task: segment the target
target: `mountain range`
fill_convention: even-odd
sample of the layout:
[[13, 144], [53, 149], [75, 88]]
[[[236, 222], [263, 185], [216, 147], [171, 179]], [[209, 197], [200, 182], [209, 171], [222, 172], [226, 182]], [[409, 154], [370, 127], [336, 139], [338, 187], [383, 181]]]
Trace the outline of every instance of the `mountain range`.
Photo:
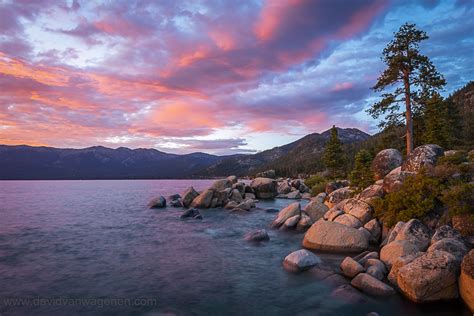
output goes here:
[[[322, 133], [313, 133], [289, 144], [249, 155], [240, 154], [228, 156], [219, 156], [203, 153], [194, 153], [183, 155], [172, 154], [159, 151], [155, 149], [130, 149], [122, 147], [115, 149], [97, 146], [81, 149], [65, 149], [46, 147], [0, 145], [0, 179], [5, 180], [20, 179], [24, 180], [47, 179], [157, 179], [202, 178], [224, 176], [234, 174], [239, 176], [252, 175], [261, 170], [272, 168], [278, 170], [289, 165], [296, 165], [301, 164], [308, 165], [307, 161], [314, 162], [314, 166], [320, 165], [321, 156], [330, 134], [329, 130]], [[342, 143], [348, 145], [362, 142], [368, 139], [369, 135], [357, 129], [351, 128], [344, 129], [338, 128], [339, 137]]]

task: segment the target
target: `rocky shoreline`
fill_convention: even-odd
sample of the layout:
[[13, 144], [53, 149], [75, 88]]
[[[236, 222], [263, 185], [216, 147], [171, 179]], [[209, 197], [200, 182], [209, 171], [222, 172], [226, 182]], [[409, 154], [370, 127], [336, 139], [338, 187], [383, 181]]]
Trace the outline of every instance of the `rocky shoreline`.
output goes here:
[[[180, 207], [186, 208], [180, 218], [199, 220], [203, 218], [198, 209], [221, 208], [231, 213], [244, 214], [256, 209], [259, 200], [278, 198], [310, 200], [303, 209], [297, 200], [281, 210], [270, 209], [266, 212], [278, 212], [269, 226], [274, 229], [291, 230], [304, 233], [302, 244], [303, 248], [292, 253], [283, 259], [283, 268], [295, 273], [309, 270], [322, 275], [321, 281], [329, 284], [334, 288], [331, 295], [335, 297], [350, 297], [353, 302], [363, 301], [367, 297], [391, 296], [398, 292], [415, 303], [427, 303], [457, 299], [461, 298], [472, 312], [474, 312], [474, 253], [472, 241], [472, 230], [465, 228], [473, 225], [453, 221], [453, 226], [441, 224], [440, 216], [399, 222], [390, 229], [375, 215], [372, 201], [388, 193], [398, 191], [407, 178], [418, 173], [423, 168], [434, 165], [439, 157], [450, 154], [437, 145], [424, 145], [417, 148], [403, 161], [401, 153], [394, 149], [386, 149], [377, 154], [373, 163], [375, 182], [356, 195], [347, 180], [335, 181], [327, 185], [325, 191], [313, 197], [302, 179], [276, 179], [274, 171], [265, 172], [247, 184], [232, 176], [215, 181], [211, 187], [199, 193], [191, 187], [181, 194], [176, 194], [166, 198], [160, 196], [150, 202], [149, 208]], [[326, 266], [317, 254], [325, 252], [344, 254], [356, 253], [344, 258], [337, 269]], [[270, 238], [265, 228], [246, 233], [243, 239], [253, 242], [268, 242]]]

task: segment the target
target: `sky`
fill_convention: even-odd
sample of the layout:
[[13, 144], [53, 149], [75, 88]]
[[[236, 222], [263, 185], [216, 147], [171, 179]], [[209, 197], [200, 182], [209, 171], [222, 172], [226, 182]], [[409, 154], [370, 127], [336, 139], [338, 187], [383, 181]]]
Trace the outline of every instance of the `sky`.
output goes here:
[[379, 96], [371, 89], [384, 66], [380, 59], [382, 50], [403, 22], [415, 23], [431, 37], [421, 45], [421, 51], [430, 58], [447, 80], [444, 96], [474, 79], [474, 1], [316, 0], [180, 1], [128, 0], [116, 1], [0, 0], [0, 143], [77, 148], [99, 145], [110, 147], [153, 148], [172, 153], [206, 152], [215, 154], [252, 153], [288, 143], [310, 133], [321, 132], [333, 126], [358, 128], [369, 133], [378, 132], [377, 123], [365, 111]]

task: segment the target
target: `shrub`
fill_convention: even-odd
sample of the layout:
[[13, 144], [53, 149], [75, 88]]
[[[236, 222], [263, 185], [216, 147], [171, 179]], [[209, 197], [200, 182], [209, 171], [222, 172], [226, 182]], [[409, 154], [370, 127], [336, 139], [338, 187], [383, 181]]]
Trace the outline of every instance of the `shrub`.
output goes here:
[[326, 185], [325, 181], [324, 183], [320, 183], [316, 184], [315, 185], [311, 187], [311, 192], [312, 196], [315, 196], [320, 193], [325, 192]]
[[462, 183], [449, 187], [442, 192], [441, 199], [444, 205], [448, 209], [450, 216], [458, 215], [462, 215], [469, 214], [474, 215], [474, 184], [470, 183]]
[[313, 196], [325, 191], [325, 188], [328, 181], [326, 178], [316, 175], [310, 177], [305, 180], [305, 185], [306, 185], [311, 188], [311, 192]]
[[377, 199], [373, 201], [376, 216], [382, 219], [389, 227], [400, 221], [407, 221], [413, 218], [422, 218], [440, 204], [439, 198], [443, 186], [439, 179], [429, 176], [424, 170], [416, 175], [406, 179], [401, 189], [398, 191], [387, 194], [383, 199]]

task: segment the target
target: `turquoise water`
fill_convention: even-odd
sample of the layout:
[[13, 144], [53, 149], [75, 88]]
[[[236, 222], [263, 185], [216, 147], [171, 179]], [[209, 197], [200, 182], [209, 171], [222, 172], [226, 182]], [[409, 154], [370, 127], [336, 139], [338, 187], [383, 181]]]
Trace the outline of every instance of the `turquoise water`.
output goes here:
[[[281, 265], [283, 258], [291, 252], [300, 248], [302, 234], [272, 230], [268, 226], [275, 215], [262, 211], [268, 207], [282, 208], [291, 201], [285, 200], [262, 202], [249, 215], [231, 214], [224, 210], [203, 210], [203, 221], [179, 220], [182, 209], [149, 210], [145, 205], [153, 197], [181, 192], [191, 184], [198, 190], [209, 187], [211, 180], [116, 180], [112, 181], [0, 181], [0, 315], [7, 315], [271, 315], [363, 315], [374, 310], [381, 315], [435, 315], [468, 314], [461, 304], [455, 303], [421, 306], [411, 304], [399, 296], [352, 306], [329, 297], [330, 289], [309, 272], [296, 275], [286, 272]], [[246, 232], [266, 227], [271, 241], [257, 245], [243, 241], [242, 237]], [[326, 264], [336, 266], [343, 256], [319, 254]]]

